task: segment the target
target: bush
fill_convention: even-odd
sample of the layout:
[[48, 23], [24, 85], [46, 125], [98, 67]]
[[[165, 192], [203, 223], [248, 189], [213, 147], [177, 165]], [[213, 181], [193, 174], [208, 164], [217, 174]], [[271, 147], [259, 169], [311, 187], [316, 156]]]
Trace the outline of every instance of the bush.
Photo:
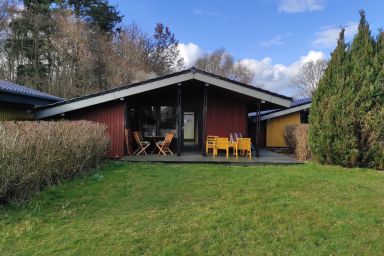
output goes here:
[[311, 157], [308, 141], [308, 135], [309, 125], [307, 124], [300, 124], [302, 125], [297, 125], [294, 130], [294, 135], [296, 143], [295, 152], [297, 159], [304, 161], [309, 160]]
[[288, 125], [284, 127], [284, 134], [283, 134], [285, 142], [287, 145], [292, 151], [293, 152], [295, 152], [296, 148], [296, 143], [295, 130], [297, 126], [298, 125]]
[[56, 184], [62, 180], [74, 178], [75, 176], [89, 172], [100, 164], [109, 145], [109, 140], [105, 133], [106, 127], [102, 124], [85, 121], [79, 121], [75, 122], [67, 121], [60, 121], [56, 122], [6, 122], [0, 123], [0, 202], [4, 203], [13, 200], [18, 201], [28, 199], [32, 193], [40, 190], [44, 187]]
[[297, 159], [304, 161], [309, 160], [311, 156], [308, 143], [308, 135], [309, 125], [307, 124], [302, 124], [298, 125], [287, 125], [284, 130], [284, 139], [289, 148], [293, 151]]

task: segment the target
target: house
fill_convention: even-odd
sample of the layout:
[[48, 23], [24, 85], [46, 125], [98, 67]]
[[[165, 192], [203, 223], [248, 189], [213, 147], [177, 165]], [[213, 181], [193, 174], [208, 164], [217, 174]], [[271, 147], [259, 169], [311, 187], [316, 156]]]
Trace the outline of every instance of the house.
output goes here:
[[[248, 130], [248, 114], [254, 112], [260, 115], [261, 111], [290, 108], [292, 99], [285, 96], [199, 70], [195, 68], [187, 70], [94, 94], [68, 100], [37, 108], [34, 114], [36, 119], [58, 119], [63, 118], [73, 120], [89, 120], [103, 123], [107, 125], [112, 144], [108, 156], [112, 158], [120, 158], [125, 154], [124, 137], [124, 129], [140, 130], [145, 138], [163, 134], [171, 130], [175, 130], [174, 146], [178, 155], [189, 150], [204, 152], [206, 135], [214, 135], [228, 137], [230, 132], [240, 132], [247, 136], [251, 134]], [[256, 125], [253, 140], [256, 147], [259, 143], [260, 126]]]
[[0, 80], [0, 121], [17, 120], [24, 120], [33, 119], [32, 109], [37, 106], [41, 106], [57, 102], [64, 100], [63, 99], [37, 90], [20, 85], [4, 80]]
[[[303, 99], [293, 100], [290, 107], [286, 109], [281, 109], [271, 110], [265, 111], [260, 114], [260, 124], [261, 128], [260, 137], [260, 142], [261, 146], [269, 148], [282, 148], [287, 147], [284, 138], [284, 130], [287, 125], [291, 125], [302, 124], [308, 123], [308, 119], [309, 111], [311, 104], [311, 98], [301, 98]], [[256, 120], [255, 114], [250, 114], [254, 124]]]

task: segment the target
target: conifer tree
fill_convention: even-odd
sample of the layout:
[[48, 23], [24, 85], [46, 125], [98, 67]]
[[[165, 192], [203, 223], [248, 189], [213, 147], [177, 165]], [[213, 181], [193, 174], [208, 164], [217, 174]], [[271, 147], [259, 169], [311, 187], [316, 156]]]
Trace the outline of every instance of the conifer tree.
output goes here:
[[338, 85], [344, 82], [343, 62], [346, 57], [346, 45], [344, 39], [344, 35], [345, 29], [343, 28], [340, 33], [336, 48], [331, 55], [331, 58], [315, 93], [313, 97], [310, 115], [310, 122], [311, 124], [309, 134], [309, 139], [311, 151], [320, 162], [329, 163], [334, 163], [334, 151], [335, 129], [334, 131], [335, 118], [333, 109], [335, 105], [334, 103], [338, 90]]
[[375, 51], [376, 49], [376, 54], [373, 60], [373, 65], [375, 76], [374, 82], [369, 85], [367, 96], [370, 100], [370, 107], [366, 112], [362, 120], [362, 133], [361, 135], [362, 139], [366, 144], [366, 149], [362, 153], [362, 161], [366, 166], [380, 169], [384, 169], [384, 33], [381, 29], [377, 37]]
[[368, 22], [366, 20], [364, 11], [360, 11], [360, 21], [357, 33], [349, 47], [344, 41], [344, 30], [341, 31], [337, 46], [332, 55], [327, 69], [313, 98], [310, 117], [311, 126], [309, 136], [309, 142], [313, 155], [321, 162], [351, 167], [356, 166], [370, 167], [384, 169], [384, 36], [381, 30], [376, 41], [371, 34]]

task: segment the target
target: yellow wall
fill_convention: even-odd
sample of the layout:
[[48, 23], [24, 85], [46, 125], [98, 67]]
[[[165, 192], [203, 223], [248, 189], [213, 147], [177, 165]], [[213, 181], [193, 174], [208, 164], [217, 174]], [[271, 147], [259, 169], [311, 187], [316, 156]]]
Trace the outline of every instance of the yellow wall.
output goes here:
[[300, 112], [296, 112], [288, 115], [278, 117], [273, 119], [267, 120], [266, 125], [266, 146], [269, 147], [285, 147], [287, 146], [284, 140], [284, 129], [286, 125], [300, 124]]
[[21, 109], [14, 106], [10, 106], [0, 105], [0, 121], [22, 120], [24, 120], [32, 119], [32, 117], [33, 117], [31, 113], [27, 113], [25, 109]]

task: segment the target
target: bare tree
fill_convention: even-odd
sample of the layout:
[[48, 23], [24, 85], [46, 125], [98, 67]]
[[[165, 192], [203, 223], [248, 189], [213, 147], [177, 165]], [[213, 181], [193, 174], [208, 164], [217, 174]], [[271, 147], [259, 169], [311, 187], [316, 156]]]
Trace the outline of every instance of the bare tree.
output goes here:
[[139, 78], [138, 76], [141, 76], [150, 73], [150, 68], [148, 65], [147, 59], [149, 44], [149, 36], [141, 30], [136, 24], [133, 24], [120, 30], [116, 36], [110, 49], [112, 50], [108, 56], [107, 65], [108, 83], [113, 86], [117, 86], [123, 84], [128, 84]]
[[66, 1], [58, 1], [62, 4], [59, 9], [55, 4], [51, 5], [54, 1], [44, 1], [40, 4], [34, 4], [35, 1], [25, 1], [21, 9], [18, 0], [0, 0], [0, 78], [21, 83], [65, 98], [75, 97], [146, 79], [174, 72], [184, 68], [183, 59], [179, 57], [178, 41], [169, 28], [161, 24], [157, 24], [153, 35], [147, 34], [134, 24], [124, 28], [119, 28], [110, 33], [105, 33], [76, 14], [75, 10], [65, 5]]
[[53, 41], [54, 49], [53, 48], [54, 63], [51, 76], [52, 80], [52, 85], [51, 93], [68, 98], [98, 91], [92, 71], [94, 68], [95, 59], [89, 48], [89, 44], [90, 30], [88, 25], [78, 19], [69, 12], [67, 13], [55, 13], [55, 19], [57, 22], [57, 30], [53, 37]]
[[306, 62], [301, 68], [297, 75], [291, 80], [291, 86], [298, 90], [299, 96], [307, 97], [311, 97], [315, 91], [317, 87], [319, 82], [322, 77], [327, 66], [327, 60], [323, 59], [318, 59], [320, 60]]
[[250, 84], [252, 83], [254, 77], [254, 73], [247, 67], [239, 62], [235, 62], [233, 56], [227, 52], [223, 49], [219, 49], [210, 54], [206, 54], [198, 59], [195, 64], [196, 68], [215, 74], [221, 76], [238, 81], [243, 83]]

